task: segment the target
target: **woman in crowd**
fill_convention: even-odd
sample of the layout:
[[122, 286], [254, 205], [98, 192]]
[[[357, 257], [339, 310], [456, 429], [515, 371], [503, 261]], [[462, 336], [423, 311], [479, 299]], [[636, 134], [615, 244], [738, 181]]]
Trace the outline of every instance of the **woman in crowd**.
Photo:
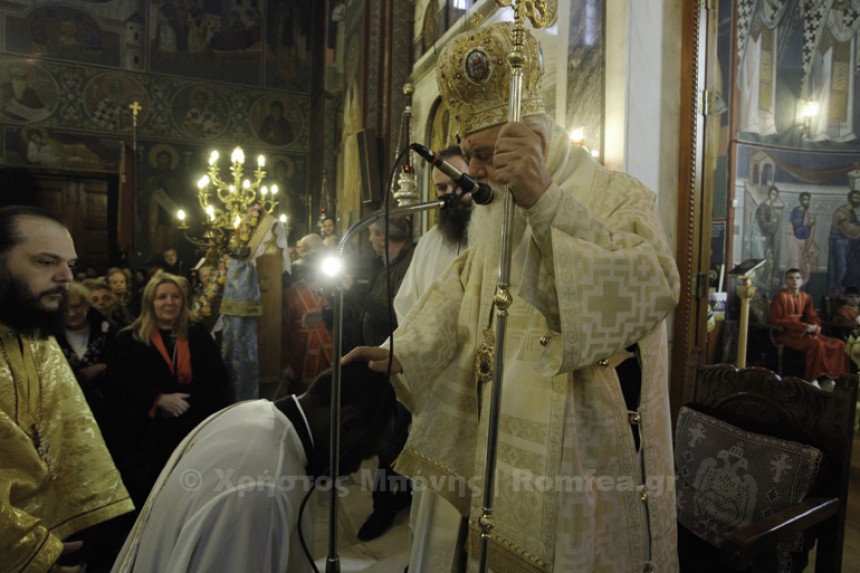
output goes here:
[[119, 322], [124, 325], [128, 325], [134, 320], [137, 315], [137, 306], [134, 294], [129, 287], [130, 282], [124, 270], [117, 267], [113, 267], [108, 270], [105, 276], [108, 284], [116, 297], [118, 304], [118, 309], [116, 315]]
[[79, 383], [86, 399], [98, 423], [104, 428], [104, 413], [103, 409], [105, 376], [107, 357], [117, 332], [115, 327], [95, 309], [90, 307], [87, 289], [79, 283], [72, 283], [69, 288], [67, 308], [64, 318], [64, 327], [56, 332], [55, 336]]
[[88, 298], [90, 306], [97, 311], [114, 326], [127, 326], [127, 324], [120, 324], [118, 314], [119, 308], [119, 304], [115, 294], [107, 284], [106, 280], [102, 277], [97, 279], [89, 279], [82, 284], [88, 291]]
[[189, 324], [189, 311], [187, 295], [181, 277], [163, 273], [150, 281], [144, 289], [140, 316], [128, 327], [119, 333], [109, 364], [112, 412], [117, 418], [110, 440], [115, 460], [136, 506], [141, 507], [160, 470], [175, 447], [187, 433], [206, 417], [230, 403], [231, 399], [226, 370], [218, 349], [208, 331], [199, 324]]

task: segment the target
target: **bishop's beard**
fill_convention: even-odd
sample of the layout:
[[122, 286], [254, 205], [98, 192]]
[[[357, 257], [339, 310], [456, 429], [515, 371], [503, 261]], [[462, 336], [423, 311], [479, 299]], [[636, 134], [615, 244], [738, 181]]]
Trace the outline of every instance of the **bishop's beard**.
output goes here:
[[[493, 260], [500, 261], [502, 244], [501, 235], [504, 218], [504, 193], [508, 192], [503, 188], [490, 183], [493, 193], [493, 200], [488, 204], [474, 206], [468, 229], [469, 249], [481, 249]], [[526, 229], [527, 224], [523, 210], [514, 206], [514, 222], [513, 229], [508, 229], [512, 234], [512, 243], [514, 250], [520, 242]]]
[[[0, 264], [0, 321], [20, 334], [27, 336], [46, 338], [63, 327], [63, 319], [66, 311], [67, 295], [67, 289], [61, 286], [33, 295], [29, 294], [29, 287], [11, 274], [4, 264]], [[52, 294], [63, 294], [63, 299], [56, 310], [47, 310], [41, 306], [41, 297]]]

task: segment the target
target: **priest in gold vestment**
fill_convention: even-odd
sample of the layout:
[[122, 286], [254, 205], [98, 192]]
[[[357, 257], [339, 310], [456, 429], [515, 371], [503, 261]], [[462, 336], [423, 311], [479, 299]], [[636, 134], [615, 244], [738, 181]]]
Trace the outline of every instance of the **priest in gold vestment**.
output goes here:
[[77, 532], [131, 511], [133, 506], [109, 454], [101, 434], [72, 371], [54, 338], [41, 334], [61, 318], [76, 256], [71, 236], [63, 224], [51, 214], [27, 207], [0, 208], [0, 524], [0, 572], [42, 572], [51, 571], [64, 548], [64, 540]]
[[[567, 134], [545, 114], [540, 94], [541, 60], [536, 40], [527, 34], [521, 123], [507, 123], [508, 80], [507, 55], [511, 46], [510, 24], [495, 24], [454, 37], [442, 50], [436, 68], [441, 95], [457, 121], [471, 176], [489, 183], [497, 196], [489, 206], [475, 206], [468, 232], [469, 247], [418, 301], [393, 335], [393, 370], [398, 397], [414, 416], [409, 439], [395, 469], [448, 499], [468, 521], [468, 567], [476, 569], [490, 398], [489, 385], [475, 381], [474, 359], [495, 311], [491, 305], [498, 277], [503, 185], [507, 185], [516, 202], [511, 275], [513, 302], [508, 311], [493, 529], [489, 546], [489, 568], [496, 572], [573, 572], [632, 573], [677, 571], [674, 477], [668, 391], [668, 360], [665, 319], [677, 303], [680, 288], [678, 272], [655, 208], [657, 196], [629, 175], [607, 171], [580, 148], [571, 145]], [[344, 359], [371, 359], [371, 369], [386, 369], [388, 349], [359, 347]]]

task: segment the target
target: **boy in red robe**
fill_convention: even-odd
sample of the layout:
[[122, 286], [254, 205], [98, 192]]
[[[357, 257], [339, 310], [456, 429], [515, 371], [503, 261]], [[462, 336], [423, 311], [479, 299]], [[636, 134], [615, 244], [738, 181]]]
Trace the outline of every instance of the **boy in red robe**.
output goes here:
[[796, 268], [789, 268], [785, 274], [785, 287], [776, 295], [769, 308], [769, 323], [782, 327], [783, 331], [776, 335], [776, 340], [787, 347], [804, 352], [806, 365], [805, 378], [809, 381], [813, 381], [820, 376], [825, 375], [835, 378], [849, 369], [847, 357], [844, 349], [845, 343], [841, 340], [821, 335], [821, 322], [814, 308], [811, 296], [800, 290], [803, 281], [800, 270]]
[[833, 318], [833, 322], [840, 326], [853, 329], [860, 326], [860, 290], [856, 287], [846, 287], [844, 294], [846, 303], [838, 307]]

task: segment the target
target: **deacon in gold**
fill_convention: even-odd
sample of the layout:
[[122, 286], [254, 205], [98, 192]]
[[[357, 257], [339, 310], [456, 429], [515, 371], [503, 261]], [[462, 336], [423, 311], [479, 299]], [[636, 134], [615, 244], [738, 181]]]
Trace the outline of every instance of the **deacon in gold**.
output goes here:
[[[511, 25], [502, 23], [463, 33], [447, 44], [438, 58], [437, 78], [443, 99], [459, 124], [462, 147], [472, 176], [490, 184], [497, 196], [489, 206], [475, 206], [468, 232], [469, 247], [419, 300], [393, 335], [397, 396], [414, 415], [410, 437], [395, 469], [448, 499], [469, 522], [467, 549], [473, 564], [477, 561], [490, 387], [475, 380], [474, 361], [494, 312], [492, 301], [498, 274], [504, 184], [513, 194], [516, 205], [511, 273], [513, 303], [509, 310], [500, 424], [495, 505], [496, 525], [490, 541], [489, 564], [493, 571], [613, 572], [677, 571], [675, 510], [665, 320], [679, 298], [679, 275], [655, 208], [657, 196], [630, 176], [602, 168], [587, 152], [570, 144], [567, 134], [546, 115], [540, 95], [541, 60], [536, 40], [527, 33], [521, 123], [508, 123], [509, 74], [507, 57], [512, 45]], [[370, 368], [385, 370], [388, 349], [361, 346], [344, 359], [371, 359]]]
[[0, 572], [78, 572], [77, 566], [62, 567], [56, 564], [61, 553], [76, 553], [82, 543], [63, 541], [74, 534], [134, 509], [76, 379], [56, 341], [46, 333], [62, 324], [68, 287], [73, 278], [71, 268], [77, 257], [71, 236], [65, 226], [51, 213], [28, 207], [0, 208], [0, 523]]

